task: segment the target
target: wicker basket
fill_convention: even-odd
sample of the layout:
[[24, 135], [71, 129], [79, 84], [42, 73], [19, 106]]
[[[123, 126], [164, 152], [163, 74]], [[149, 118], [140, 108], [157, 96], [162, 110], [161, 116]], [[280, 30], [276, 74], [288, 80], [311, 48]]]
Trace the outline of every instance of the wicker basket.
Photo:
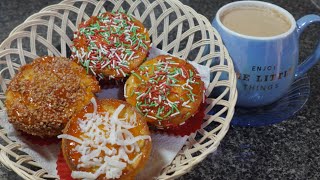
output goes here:
[[[194, 61], [207, 66], [211, 68], [211, 82], [207, 91], [207, 105], [205, 119], [201, 129], [190, 136], [184, 146], [170, 165], [164, 168], [158, 179], [169, 179], [176, 178], [190, 171], [193, 166], [200, 162], [209, 154], [215, 151], [228, 130], [230, 122], [233, 116], [237, 97], [236, 84], [236, 77], [231, 59], [223, 45], [220, 36], [205, 17], [197, 13], [191, 8], [175, 0], [99, 0], [66, 0], [58, 4], [50, 6], [31, 16], [23, 23], [14, 29], [6, 40], [0, 45], [0, 109], [5, 110], [3, 102], [5, 98], [4, 93], [10, 80], [15, 74], [20, 66], [30, 62], [35, 58], [43, 55], [68, 56], [68, 49], [72, 44], [72, 35], [79, 23], [100, 12], [115, 10], [122, 8], [144, 23], [149, 30], [154, 45], [176, 56]], [[0, 128], [0, 160], [4, 165], [13, 170], [24, 179], [56, 178], [44, 170], [28, 155], [19, 152], [20, 145], [8, 139], [4, 130]]]

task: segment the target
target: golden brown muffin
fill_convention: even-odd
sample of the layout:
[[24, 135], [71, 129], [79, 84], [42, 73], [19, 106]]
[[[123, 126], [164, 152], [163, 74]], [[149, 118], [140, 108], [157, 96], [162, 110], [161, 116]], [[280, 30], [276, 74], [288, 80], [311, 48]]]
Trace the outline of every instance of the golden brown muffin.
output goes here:
[[133, 16], [120, 12], [111, 13], [107, 12], [92, 17], [88, 20], [80, 24], [78, 30], [74, 35], [72, 53], [71, 58], [83, 65], [86, 69], [96, 75], [119, 79], [127, 76], [127, 74], [140, 65], [145, 59], [151, 44], [148, 32], [141, 22], [136, 19]]
[[189, 118], [197, 112], [199, 106], [203, 99], [204, 85], [196, 69], [191, 64], [184, 60], [166, 55], [162, 55], [145, 62], [130, 76], [126, 82], [124, 91], [125, 96], [128, 103], [135, 106], [141, 114], [147, 117], [147, 122], [160, 129], [181, 125]]
[[136, 175], [144, 166], [150, 154], [151, 148], [151, 142], [150, 133], [144, 117], [138, 113], [134, 107], [124, 101], [112, 99], [97, 100], [93, 98], [91, 103], [72, 118], [64, 130], [64, 134], [59, 136], [62, 140], [62, 151], [65, 159], [69, 167], [72, 171], [71, 177], [81, 179], [85, 178], [92, 179], [133, 179]]
[[57, 136], [55, 135], [61, 134], [63, 129], [73, 114], [80, 110], [89, 103], [91, 98], [94, 97], [94, 93], [99, 91], [98, 81], [92, 76], [87, 74], [84, 68], [66, 58], [60, 57], [47, 57], [36, 58], [31, 64], [24, 65], [11, 81], [6, 92], [6, 98], [5, 105], [7, 109], [9, 120], [14, 126], [17, 129], [33, 135], [44, 137]]

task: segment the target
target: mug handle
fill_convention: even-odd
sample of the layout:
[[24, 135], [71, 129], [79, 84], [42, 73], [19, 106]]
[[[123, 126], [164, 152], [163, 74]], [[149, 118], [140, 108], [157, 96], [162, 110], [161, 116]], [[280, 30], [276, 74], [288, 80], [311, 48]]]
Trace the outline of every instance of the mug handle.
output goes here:
[[[320, 42], [318, 42], [317, 46], [312, 54], [299, 65], [298, 64], [297, 69], [295, 74], [295, 78], [297, 78], [304, 74], [305, 73], [313, 66], [317, 63], [320, 58]], [[311, 24], [316, 23], [320, 23], [320, 16], [312, 14], [310, 15], [308, 15], [304, 16], [297, 21], [297, 29], [299, 39], [302, 33], [306, 28], [308, 26]]]

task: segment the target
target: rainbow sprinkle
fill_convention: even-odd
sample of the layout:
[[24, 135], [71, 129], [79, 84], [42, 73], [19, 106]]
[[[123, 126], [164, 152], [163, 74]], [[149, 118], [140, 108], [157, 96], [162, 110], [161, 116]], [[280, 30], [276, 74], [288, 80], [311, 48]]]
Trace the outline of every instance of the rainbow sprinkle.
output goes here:
[[[141, 65], [138, 70], [140, 72], [133, 72], [132, 75], [139, 79], [142, 82], [133, 91], [129, 96], [133, 96], [136, 95], [136, 108], [143, 114], [147, 117], [153, 119], [158, 120], [160, 126], [162, 120], [166, 120], [172, 117], [174, 117], [180, 114], [180, 107], [191, 108], [190, 103], [194, 102], [197, 95], [193, 93], [193, 89], [192, 84], [200, 84], [196, 80], [201, 78], [191, 70], [187, 71], [170, 57], [165, 57], [167, 58], [160, 59], [153, 65]], [[177, 86], [182, 89], [182, 93], [175, 92], [173, 88]], [[182, 94], [186, 95], [187, 99], [185, 99], [180, 95]], [[182, 79], [186, 82], [183, 85], [181, 79]], [[171, 94], [174, 98], [168, 98]], [[170, 99], [177, 99], [174, 101], [170, 101]]]
[[91, 72], [95, 75], [99, 70], [108, 69], [116, 72], [116, 76], [120, 76], [125, 77], [130, 71], [130, 62], [140, 57], [137, 52], [147, 52], [151, 44], [147, 35], [145, 28], [141, 29], [135, 22], [136, 21], [131, 15], [125, 14], [123, 10], [119, 10], [121, 11], [109, 13], [101, 13], [97, 16], [93, 16], [88, 20], [79, 25], [79, 30], [74, 33], [74, 44], [72, 48], [72, 54], [71, 58], [76, 60], [86, 68], [87, 72]]

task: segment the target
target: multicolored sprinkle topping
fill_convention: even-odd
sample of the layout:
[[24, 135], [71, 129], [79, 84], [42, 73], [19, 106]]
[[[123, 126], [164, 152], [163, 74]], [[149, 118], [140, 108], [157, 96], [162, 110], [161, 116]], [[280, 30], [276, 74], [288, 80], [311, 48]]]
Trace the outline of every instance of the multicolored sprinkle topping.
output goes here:
[[151, 45], [151, 43], [147, 31], [140, 22], [130, 15], [126, 14], [123, 10], [116, 12], [111, 12], [101, 13], [97, 16], [93, 16], [88, 20], [80, 24], [77, 32], [75, 32], [73, 41], [72, 54], [71, 58], [76, 60], [86, 68], [87, 72], [91, 71], [95, 75], [102, 76], [101, 72], [107, 70], [109, 74], [102, 73], [111, 77], [125, 77], [133, 68], [130, 66], [134, 60], [141, 58], [144, 59]]
[[[167, 120], [180, 114], [180, 108], [186, 108], [190, 109], [196, 98], [203, 98], [202, 97], [202, 88], [201, 79], [194, 68], [189, 70], [185, 66], [186, 62], [182, 64], [175, 61], [169, 56], [164, 56], [164, 58], [160, 59], [153, 64], [148, 64], [147, 62], [140, 66], [138, 71], [131, 74], [142, 82], [133, 90], [124, 96], [131, 97], [136, 97], [136, 108], [143, 114], [149, 118], [159, 121], [159, 125], [161, 125], [161, 121]], [[201, 88], [200, 97], [198, 93], [197, 93]]]

